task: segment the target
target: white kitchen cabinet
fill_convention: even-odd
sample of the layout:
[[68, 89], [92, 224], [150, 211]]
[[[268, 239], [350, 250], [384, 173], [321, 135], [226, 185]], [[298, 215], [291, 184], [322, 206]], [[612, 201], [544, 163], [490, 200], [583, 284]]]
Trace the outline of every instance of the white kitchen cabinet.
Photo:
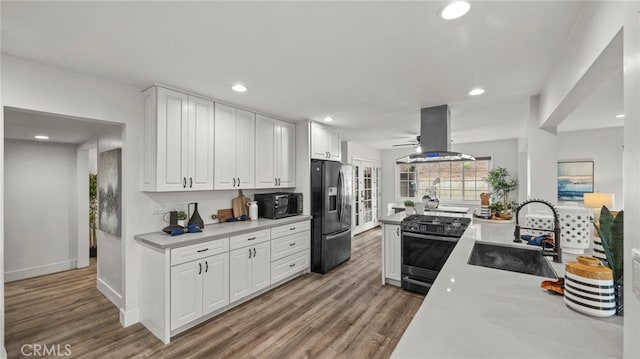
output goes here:
[[384, 277], [392, 280], [401, 281], [401, 234], [400, 225], [385, 224], [383, 225], [384, 245], [384, 251], [383, 255], [384, 265]]
[[224, 253], [219, 255], [209, 257], [204, 259], [203, 288], [203, 315], [206, 315], [224, 307], [229, 303], [229, 253]]
[[152, 86], [143, 93], [144, 119], [144, 148], [143, 181], [142, 190], [147, 191], [159, 191], [213, 190], [213, 170], [214, 108], [212, 101], [200, 98], [158, 86]]
[[258, 114], [256, 117], [256, 133], [259, 134], [256, 138], [256, 188], [295, 187], [295, 126], [290, 123], [278, 120]]
[[202, 302], [203, 298], [202, 291], [202, 262], [199, 260], [178, 265], [171, 268], [171, 328], [174, 329], [186, 324], [202, 316]]
[[249, 189], [255, 187], [255, 114], [251, 112], [240, 110], [226, 105], [215, 103], [215, 131], [214, 150], [215, 156], [214, 163], [214, 189]]
[[229, 303], [228, 279], [229, 275], [229, 253], [222, 253], [209, 257], [173, 266], [171, 270], [171, 329], [176, 329], [218, 309], [222, 308]]
[[305, 221], [292, 224], [271, 228], [271, 283], [272, 285], [280, 282], [285, 279], [308, 270], [310, 266], [310, 221]]
[[234, 302], [270, 285], [270, 242], [264, 242], [230, 251], [230, 302]]
[[318, 159], [338, 161], [341, 161], [341, 138], [339, 132], [329, 127], [313, 122], [311, 124], [311, 158]]

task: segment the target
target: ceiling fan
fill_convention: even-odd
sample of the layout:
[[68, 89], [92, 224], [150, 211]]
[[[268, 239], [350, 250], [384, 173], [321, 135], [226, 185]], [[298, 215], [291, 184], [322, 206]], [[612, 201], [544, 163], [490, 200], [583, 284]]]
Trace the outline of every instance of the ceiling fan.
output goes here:
[[399, 144], [395, 144], [391, 146], [393, 147], [412, 146], [414, 147], [420, 145], [420, 135], [419, 135], [414, 139], [408, 140], [408, 143]]

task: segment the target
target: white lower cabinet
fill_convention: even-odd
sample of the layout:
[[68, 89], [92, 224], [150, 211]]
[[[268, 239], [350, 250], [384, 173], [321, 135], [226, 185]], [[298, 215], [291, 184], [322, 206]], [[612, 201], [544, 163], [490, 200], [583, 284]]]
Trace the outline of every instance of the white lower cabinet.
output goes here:
[[385, 224], [383, 225], [384, 257], [384, 277], [390, 279], [400, 281], [401, 279], [401, 234], [400, 225]]
[[275, 227], [271, 229], [271, 284], [276, 283], [295, 274], [308, 270], [310, 266], [310, 221], [305, 221], [290, 225]]
[[[166, 344], [170, 342], [171, 337], [245, 301], [260, 293], [273, 288], [308, 271], [310, 266], [310, 221], [307, 219], [271, 228], [269, 220], [262, 230], [260, 225], [249, 233], [243, 230], [227, 232], [230, 236], [167, 249], [164, 244], [165, 236], [154, 233], [135, 236], [140, 243], [140, 288], [139, 311], [140, 322], [152, 333]], [[225, 224], [220, 224], [218, 228], [224, 228]], [[162, 241], [158, 246], [156, 241]]]
[[218, 309], [222, 308], [229, 303], [229, 253], [223, 253], [217, 255], [173, 266], [171, 270], [171, 329], [176, 329]]
[[234, 302], [270, 285], [270, 242], [264, 242], [253, 245], [237, 249], [230, 252], [230, 302]]

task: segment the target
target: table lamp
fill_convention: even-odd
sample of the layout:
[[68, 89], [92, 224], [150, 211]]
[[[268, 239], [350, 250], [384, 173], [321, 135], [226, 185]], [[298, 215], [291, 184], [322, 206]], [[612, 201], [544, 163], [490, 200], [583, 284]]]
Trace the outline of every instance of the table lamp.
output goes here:
[[601, 208], [605, 205], [608, 209], [612, 209], [614, 206], [614, 193], [585, 193], [583, 198], [585, 208], [594, 208], [594, 221], [596, 224], [599, 223], [599, 219]]
[[[602, 207], [605, 206], [610, 209], [614, 207], [614, 194], [610, 193], [584, 193], [584, 208], [593, 208], [594, 212], [594, 223], [599, 225], [599, 219]], [[594, 230], [593, 239], [593, 256], [602, 260], [607, 260], [606, 255], [602, 245], [602, 241]]]

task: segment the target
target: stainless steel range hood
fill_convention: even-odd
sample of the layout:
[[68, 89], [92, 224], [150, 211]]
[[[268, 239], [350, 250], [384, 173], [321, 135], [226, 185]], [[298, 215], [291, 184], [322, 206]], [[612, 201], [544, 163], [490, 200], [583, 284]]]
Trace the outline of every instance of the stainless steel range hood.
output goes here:
[[450, 151], [450, 111], [448, 105], [437, 106], [421, 109], [421, 122], [420, 145], [422, 152], [414, 154], [397, 159], [396, 163], [407, 163], [433, 161], [476, 160], [473, 156], [466, 154]]

